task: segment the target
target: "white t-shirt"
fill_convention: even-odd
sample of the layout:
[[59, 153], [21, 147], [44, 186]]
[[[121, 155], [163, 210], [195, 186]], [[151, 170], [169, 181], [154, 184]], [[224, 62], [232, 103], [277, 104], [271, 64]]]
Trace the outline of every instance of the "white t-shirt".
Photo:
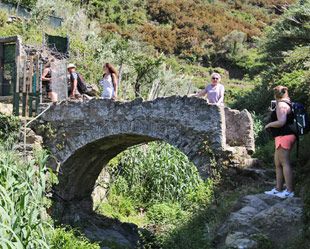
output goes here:
[[111, 74], [107, 76], [107, 79], [106, 76], [103, 78], [103, 89], [102, 96], [103, 98], [107, 98], [112, 99], [114, 96], [114, 88], [112, 79]]

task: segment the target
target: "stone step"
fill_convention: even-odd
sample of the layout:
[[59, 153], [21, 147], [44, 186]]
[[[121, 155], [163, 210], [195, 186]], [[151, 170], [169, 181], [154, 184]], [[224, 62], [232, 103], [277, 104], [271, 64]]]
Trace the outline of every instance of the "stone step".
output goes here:
[[239, 200], [232, 209], [232, 212], [220, 228], [217, 237], [218, 244], [216, 248], [257, 248], [259, 240], [255, 235], [260, 234], [271, 240], [273, 244], [274, 248], [281, 248], [284, 246], [293, 242], [302, 235], [303, 230], [302, 211], [303, 204], [301, 198], [295, 198], [281, 199], [275, 196], [270, 196], [262, 193], [260, 194], [246, 196]]
[[[26, 142], [28, 144], [34, 144], [40, 147], [42, 147], [41, 146], [43, 142], [43, 138], [35, 133], [31, 128], [26, 127]], [[19, 138], [19, 142], [22, 144], [24, 143], [25, 129], [23, 126], [22, 126], [20, 130]]]
[[242, 174], [246, 176], [257, 178], [261, 178], [264, 179], [264, 182], [268, 182], [275, 178], [275, 173], [274, 169], [267, 169], [249, 168], [237, 168], [237, 170], [238, 174]]
[[260, 168], [262, 166], [262, 162], [257, 158], [246, 158], [245, 160], [244, 158], [243, 165], [241, 165], [245, 168]]
[[246, 147], [239, 146], [235, 146], [233, 147], [228, 147], [227, 146], [226, 151], [229, 153], [233, 155], [236, 155], [244, 157], [249, 157], [248, 151], [247, 151]]
[[[23, 143], [19, 143], [15, 145], [14, 145], [13, 149], [19, 152], [24, 152], [25, 148], [24, 149], [24, 145]], [[32, 152], [34, 147], [34, 146], [35, 145], [31, 144], [26, 143], [26, 152]]]

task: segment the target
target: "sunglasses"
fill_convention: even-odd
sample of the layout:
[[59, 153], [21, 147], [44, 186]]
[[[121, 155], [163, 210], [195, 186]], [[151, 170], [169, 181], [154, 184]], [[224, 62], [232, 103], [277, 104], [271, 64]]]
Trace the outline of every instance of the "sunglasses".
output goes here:
[[213, 77], [212, 80], [219, 80], [219, 78], [217, 78]]

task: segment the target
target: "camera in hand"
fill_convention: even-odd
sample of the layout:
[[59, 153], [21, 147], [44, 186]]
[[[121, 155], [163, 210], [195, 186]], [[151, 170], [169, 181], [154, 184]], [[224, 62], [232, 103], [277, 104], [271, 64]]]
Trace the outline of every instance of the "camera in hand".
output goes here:
[[276, 106], [277, 106], [277, 104], [276, 100], [272, 100], [271, 103], [271, 107], [270, 105], [271, 110], [275, 110]]

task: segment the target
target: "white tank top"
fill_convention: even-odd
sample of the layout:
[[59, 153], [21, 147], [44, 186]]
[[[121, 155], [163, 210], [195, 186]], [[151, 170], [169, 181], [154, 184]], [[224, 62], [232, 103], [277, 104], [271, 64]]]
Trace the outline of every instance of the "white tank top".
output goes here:
[[112, 99], [114, 96], [114, 90], [111, 74], [106, 77], [108, 78], [104, 77], [103, 80], [103, 89], [102, 96], [103, 98], [107, 98]]

